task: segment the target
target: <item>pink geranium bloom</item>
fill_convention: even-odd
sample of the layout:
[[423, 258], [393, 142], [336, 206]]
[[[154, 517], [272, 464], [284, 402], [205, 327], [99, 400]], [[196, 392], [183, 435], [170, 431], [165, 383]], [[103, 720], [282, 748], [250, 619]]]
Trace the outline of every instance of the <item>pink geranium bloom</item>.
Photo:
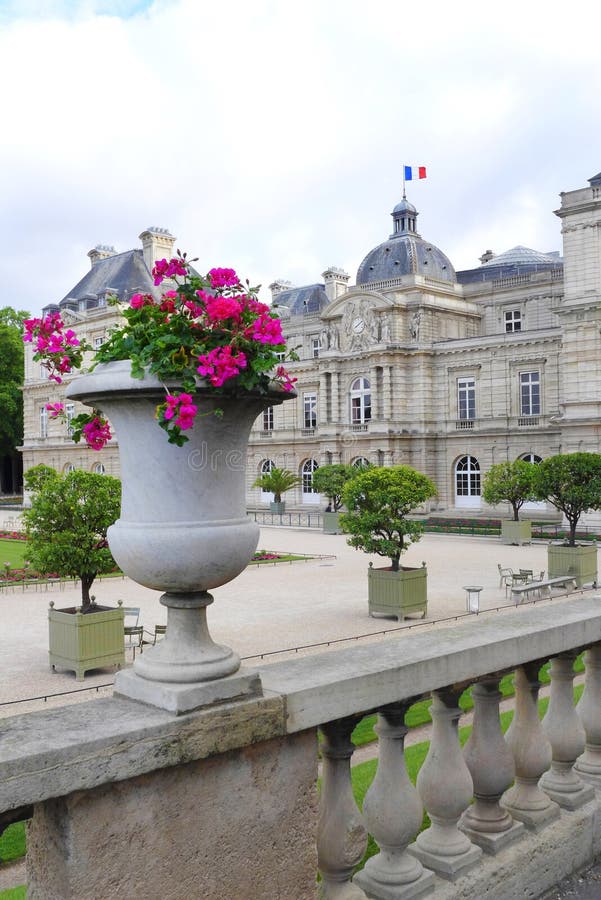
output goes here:
[[171, 420], [175, 417], [175, 424], [182, 430], [187, 430], [193, 427], [198, 408], [192, 401], [192, 396], [185, 393], [177, 395], [167, 395], [166, 402], [166, 407], [162, 416], [167, 420]]
[[58, 402], [54, 403], [47, 403], [45, 407], [50, 413], [51, 418], [56, 418], [60, 416], [64, 413], [65, 408], [63, 402]]
[[235, 270], [228, 268], [214, 268], [209, 271], [208, 275], [213, 288], [217, 288], [231, 286], [235, 286], [240, 283]]
[[238, 375], [241, 369], [245, 368], [247, 364], [246, 355], [241, 351], [234, 353], [230, 345], [213, 349], [209, 353], [199, 356], [198, 360], [200, 364], [197, 368], [198, 373], [209, 378], [210, 383], [216, 387], [222, 386], [224, 382]]
[[206, 303], [206, 314], [208, 319], [211, 324], [215, 324], [227, 319], [232, 319], [237, 323], [239, 322], [242, 314], [242, 308], [240, 303], [237, 298], [230, 298], [222, 296], [216, 296], [214, 297], [208, 297]]
[[87, 444], [90, 448], [97, 451], [101, 450], [112, 437], [108, 422], [97, 416], [92, 421], [83, 426], [83, 434]]
[[279, 345], [284, 343], [284, 338], [282, 334], [280, 320], [269, 315], [263, 315], [246, 328], [244, 332], [245, 336], [259, 343], [274, 345]]
[[130, 306], [134, 309], [138, 309], [148, 305], [154, 305], [154, 300], [151, 295], [147, 294], [142, 294], [138, 293], [133, 295], [130, 300]]
[[276, 374], [276, 379], [280, 381], [284, 390], [288, 392], [292, 391], [294, 387], [294, 383], [296, 383], [298, 379], [295, 377], [291, 377], [285, 367], [281, 365], [277, 367]]

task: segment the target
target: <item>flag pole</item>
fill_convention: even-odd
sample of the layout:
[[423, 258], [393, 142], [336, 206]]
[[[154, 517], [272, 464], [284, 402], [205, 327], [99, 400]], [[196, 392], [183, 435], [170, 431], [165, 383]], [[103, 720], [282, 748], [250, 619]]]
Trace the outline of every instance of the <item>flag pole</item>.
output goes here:
[[403, 193], [403, 199], [406, 199], [405, 178], [405, 167], [403, 164], [402, 169], [403, 177], [402, 181]]

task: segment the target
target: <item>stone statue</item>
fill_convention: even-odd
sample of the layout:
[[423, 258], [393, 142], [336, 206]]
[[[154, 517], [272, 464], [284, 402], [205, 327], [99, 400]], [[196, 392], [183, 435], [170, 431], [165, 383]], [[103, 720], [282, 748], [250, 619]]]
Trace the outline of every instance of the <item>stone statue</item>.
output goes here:
[[386, 343], [390, 342], [391, 338], [390, 323], [390, 316], [386, 314], [381, 317], [380, 340], [381, 342]]
[[421, 312], [418, 310], [413, 313], [410, 323], [409, 328], [411, 336], [413, 340], [419, 340], [419, 334], [421, 318]]

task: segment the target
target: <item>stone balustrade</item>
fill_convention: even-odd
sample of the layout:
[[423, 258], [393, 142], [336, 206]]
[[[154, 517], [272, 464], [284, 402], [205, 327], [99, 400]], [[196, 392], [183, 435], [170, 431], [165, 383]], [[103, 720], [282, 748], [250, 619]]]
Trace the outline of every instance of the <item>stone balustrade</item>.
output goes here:
[[[260, 670], [263, 694], [178, 716], [120, 697], [6, 719], [0, 723], [0, 812], [5, 822], [34, 811], [28, 839], [29, 899], [82, 900], [128, 896], [159, 898], [326, 898], [330, 900], [419, 897], [503, 900], [539, 896], [562, 877], [601, 856], [600, 801], [596, 788], [601, 786], [601, 605], [596, 597], [582, 597], [533, 608], [512, 609], [343, 649], [272, 664]], [[352, 730], [364, 714], [377, 712], [378, 767], [360, 812], [351, 788]], [[432, 696], [430, 747], [414, 788], [404, 764], [405, 714], [415, 700]], [[505, 737], [499, 723], [500, 680], [506, 672], [515, 672], [515, 715]], [[459, 747], [460, 695], [470, 685], [474, 702], [473, 727], [468, 743]], [[550, 705], [542, 723], [538, 717], [539, 669], [551, 659]], [[576, 709], [573, 700], [574, 659], [585, 649], [585, 689]], [[369, 832], [380, 849], [353, 875], [365, 852]], [[318, 731], [321, 735], [322, 785], [317, 799]], [[428, 827], [420, 832], [424, 808], [430, 817]]]

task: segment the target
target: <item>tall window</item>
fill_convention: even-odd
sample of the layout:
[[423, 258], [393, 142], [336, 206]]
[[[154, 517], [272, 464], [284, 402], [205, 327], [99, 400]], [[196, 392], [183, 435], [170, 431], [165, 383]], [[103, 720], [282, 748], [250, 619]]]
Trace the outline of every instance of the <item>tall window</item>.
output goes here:
[[371, 392], [370, 383], [368, 379], [364, 377], [359, 377], [352, 382], [350, 394], [351, 406], [351, 423], [355, 425], [365, 423], [371, 420]]
[[521, 331], [521, 310], [510, 310], [504, 312], [505, 326], [505, 332], [508, 333]]
[[481, 475], [479, 462], [475, 457], [469, 456], [464, 456], [458, 460], [455, 468], [456, 506], [470, 506], [479, 505], [479, 500], [481, 492]]
[[312, 338], [311, 343], [312, 353], [312, 357], [315, 358], [319, 357], [320, 347], [320, 338]]
[[269, 431], [273, 430], [274, 424], [274, 407], [269, 407], [264, 410], [263, 415], [263, 431]]
[[66, 422], [67, 432], [70, 437], [73, 433], [73, 428], [71, 424], [72, 420], [74, 416], [75, 408], [73, 403], [66, 403], [65, 408]]
[[48, 411], [45, 405], [40, 408], [39, 414], [40, 420], [40, 434], [41, 438], [46, 438], [48, 434]]
[[105, 468], [104, 464], [100, 462], [98, 462], [94, 464], [93, 471], [95, 474], [104, 475], [106, 471]]
[[475, 419], [475, 379], [471, 377], [457, 379], [458, 405], [458, 418], [461, 420], [471, 420]]
[[520, 414], [523, 416], [534, 416], [539, 415], [541, 411], [540, 394], [540, 373], [537, 371], [520, 373]]
[[308, 459], [303, 464], [301, 474], [303, 499], [310, 501], [312, 498], [308, 495], [312, 495], [318, 498], [317, 493], [313, 485], [313, 473], [320, 467], [315, 459]]
[[317, 392], [307, 392], [303, 394], [304, 420], [304, 428], [315, 428], [317, 424]]
[[[269, 459], [266, 459], [261, 462], [259, 471], [260, 475], [264, 475], [268, 474], [272, 471], [275, 466], [273, 461]], [[261, 489], [260, 494], [261, 502], [269, 502], [273, 501], [273, 493]]]

